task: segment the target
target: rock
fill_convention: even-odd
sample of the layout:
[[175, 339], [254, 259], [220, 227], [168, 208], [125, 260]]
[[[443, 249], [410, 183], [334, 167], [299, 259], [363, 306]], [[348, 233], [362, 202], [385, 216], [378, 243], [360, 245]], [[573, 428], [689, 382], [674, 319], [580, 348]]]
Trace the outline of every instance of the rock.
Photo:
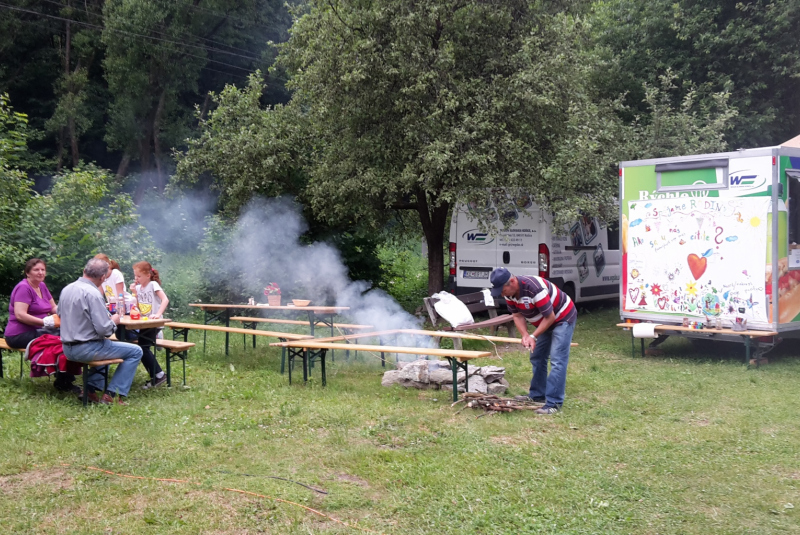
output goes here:
[[487, 385], [487, 393], [494, 395], [500, 395], [506, 393], [508, 386], [504, 385], [500, 382], [495, 382]]
[[480, 369], [480, 373], [486, 382], [490, 384], [498, 381], [504, 377], [505, 371], [504, 367], [490, 366], [485, 366]]
[[476, 374], [476, 375], [470, 377], [468, 387], [469, 385], [469, 392], [487, 393], [488, 386], [487, 384], [481, 375]]
[[391, 370], [384, 373], [381, 384], [383, 386], [399, 385], [407, 388], [426, 389], [434, 386], [428, 383], [424, 383], [411, 380], [402, 376], [402, 370]]
[[[389, 386], [397, 384], [407, 388], [426, 389], [439, 389], [452, 391], [452, 369], [447, 361], [435, 360], [420, 360], [398, 363], [398, 369], [386, 371], [381, 381], [382, 386]], [[506, 392], [509, 386], [508, 382], [504, 379], [505, 369], [500, 367], [492, 366], [479, 367], [468, 365], [470, 392], [501, 394]], [[464, 371], [459, 369], [457, 378], [459, 392], [465, 392], [464, 385], [466, 375]]]
[[[452, 370], [448, 369], [437, 369], [437, 370], [429, 372], [429, 381], [432, 383], [439, 384], [448, 383], [452, 384]], [[463, 383], [466, 377], [465, 373], [459, 369], [458, 376], [458, 382]]]
[[402, 379], [399, 375], [402, 372], [399, 370], [390, 370], [385, 372], [382, 378], [381, 385], [384, 386], [389, 386], [400, 383]]
[[[444, 383], [441, 385], [441, 389], [444, 390], [452, 392], [453, 387], [453, 383]], [[465, 391], [464, 385], [463, 383], [459, 383], [458, 388], [458, 392], [460, 393], [464, 393]]]
[[424, 360], [418, 360], [407, 364], [399, 371], [401, 378], [420, 383], [429, 383], [429, 376], [428, 361]]

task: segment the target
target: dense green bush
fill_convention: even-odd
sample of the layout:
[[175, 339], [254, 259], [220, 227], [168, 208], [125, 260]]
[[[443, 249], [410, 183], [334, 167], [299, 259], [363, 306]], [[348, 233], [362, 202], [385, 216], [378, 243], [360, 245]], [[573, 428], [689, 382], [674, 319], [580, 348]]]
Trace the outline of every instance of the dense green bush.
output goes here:
[[389, 240], [378, 248], [378, 258], [380, 259], [385, 276], [379, 286], [396, 300], [406, 310], [412, 313], [423, 304], [423, 298], [427, 296], [428, 278], [427, 259], [421, 254], [420, 237], [404, 237], [400, 239]]

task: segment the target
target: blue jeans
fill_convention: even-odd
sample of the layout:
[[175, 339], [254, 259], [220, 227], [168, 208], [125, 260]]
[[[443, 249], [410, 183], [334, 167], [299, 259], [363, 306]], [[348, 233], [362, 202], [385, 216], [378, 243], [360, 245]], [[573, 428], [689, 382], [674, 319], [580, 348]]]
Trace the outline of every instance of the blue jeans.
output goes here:
[[[73, 345], [63, 344], [64, 353], [68, 359], [81, 362], [89, 362], [98, 360], [117, 359], [123, 359], [124, 362], [118, 365], [113, 376], [108, 383], [107, 391], [118, 395], [127, 396], [131, 386], [138, 366], [142, 356], [142, 349], [137, 345], [129, 343], [115, 342], [108, 340], [102, 340]], [[96, 374], [90, 377], [89, 384], [101, 392], [103, 388], [103, 380], [100, 375]]]
[[[530, 361], [532, 365], [533, 373], [529, 391], [529, 395], [532, 399], [545, 398], [546, 406], [552, 406], [561, 407], [564, 400], [566, 381], [566, 376], [570, 350], [570, 346], [575, 325], [565, 322], [559, 322], [537, 338], [534, 351], [530, 353]], [[550, 374], [547, 373], [547, 362], [549, 356], [551, 364]]]

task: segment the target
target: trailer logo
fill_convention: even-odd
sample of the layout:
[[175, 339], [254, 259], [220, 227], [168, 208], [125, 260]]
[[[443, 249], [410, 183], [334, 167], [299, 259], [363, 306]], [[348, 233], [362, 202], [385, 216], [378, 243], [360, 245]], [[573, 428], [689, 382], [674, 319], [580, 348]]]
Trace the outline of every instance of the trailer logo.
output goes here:
[[474, 229], [466, 231], [461, 236], [466, 238], [467, 242], [471, 242], [477, 245], [484, 245], [494, 242], [494, 237], [489, 237], [488, 233], [483, 232], [479, 232], [478, 229]]
[[768, 180], [764, 177], [759, 177], [759, 175], [749, 170], [742, 170], [731, 174], [729, 179], [730, 187], [733, 189], [757, 189], [762, 187]]

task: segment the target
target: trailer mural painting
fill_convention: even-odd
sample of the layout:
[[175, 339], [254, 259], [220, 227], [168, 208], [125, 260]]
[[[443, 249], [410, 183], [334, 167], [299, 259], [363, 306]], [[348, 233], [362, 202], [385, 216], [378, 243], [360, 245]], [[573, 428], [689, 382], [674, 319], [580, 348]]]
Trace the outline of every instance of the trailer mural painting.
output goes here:
[[[797, 205], [800, 200], [800, 151], [775, 147], [727, 153], [623, 163], [620, 167], [620, 228], [622, 248], [621, 312], [623, 317], [678, 324], [683, 319], [719, 318], [728, 327], [743, 310], [750, 326], [764, 329], [777, 328], [778, 324], [793, 323], [800, 328], [800, 244], [800, 212]], [[778, 269], [779, 321], [773, 321], [773, 272]], [[773, 237], [773, 214], [777, 214], [777, 234]], [[778, 261], [773, 263], [773, 251], [777, 252]], [[773, 209], [773, 187], [777, 202]]]

